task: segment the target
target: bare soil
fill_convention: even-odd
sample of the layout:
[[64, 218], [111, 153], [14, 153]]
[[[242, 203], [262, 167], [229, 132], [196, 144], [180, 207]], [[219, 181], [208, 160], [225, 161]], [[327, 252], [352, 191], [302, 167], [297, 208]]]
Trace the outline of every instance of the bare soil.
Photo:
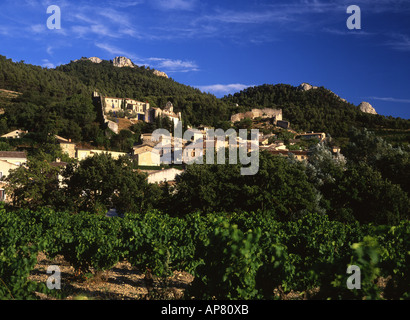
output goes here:
[[[76, 274], [74, 268], [67, 263], [62, 256], [58, 256], [53, 260], [49, 260], [43, 253], [39, 253], [37, 259], [38, 262], [31, 274], [29, 279], [33, 281], [45, 283], [50, 275], [46, 272], [49, 265], [55, 265], [59, 267], [61, 272], [61, 291], [59, 292], [66, 300], [79, 299], [106, 300], [124, 300], [177, 299], [182, 299], [184, 291], [189, 284], [193, 281], [193, 276], [185, 272], [181, 272], [175, 271], [172, 277], [164, 279], [154, 277], [148, 272], [142, 272], [133, 267], [127, 262], [120, 262], [110, 270], [96, 274], [90, 275], [82, 275]], [[45, 300], [53, 300], [54, 298], [38, 293], [39, 298]]]

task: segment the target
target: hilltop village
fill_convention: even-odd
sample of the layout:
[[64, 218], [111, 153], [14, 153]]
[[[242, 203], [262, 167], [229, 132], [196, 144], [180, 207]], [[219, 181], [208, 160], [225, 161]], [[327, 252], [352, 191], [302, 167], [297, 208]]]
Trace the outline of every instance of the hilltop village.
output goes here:
[[[62, 152], [71, 159], [80, 161], [98, 154], [109, 154], [114, 159], [124, 156], [128, 157], [137, 163], [140, 170], [147, 173], [149, 183], [156, 183], [173, 182], [178, 174], [183, 173], [186, 163], [191, 163], [204, 156], [207, 149], [208, 130], [217, 129], [207, 126], [200, 126], [196, 128], [187, 127], [196, 131], [190, 140], [171, 136], [162, 138], [156, 141], [151, 133], [144, 133], [140, 135], [139, 143], [135, 144], [129, 152], [121, 152], [101, 149], [85, 148], [80, 144], [55, 134], [55, 143], [60, 147]], [[318, 133], [310, 132], [298, 133], [291, 129], [291, 123], [282, 119], [282, 109], [263, 108], [265, 109], [253, 109], [247, 112], [231, 115], [231, 123], [234, 128], [240, 124], [246, 122], [254, 128], [260, 129], [258, 140], [259, 151], [266, 151], [274, 155], [291, 156], [300, 161], [307, 160], [309, 156], [309, 147], [326, 139], [325, 133]], [[101, 96], [98, 92], [93, 92], [93, 101], [99, 112], [101, 123], [118, 135], [119, 129], [118, 123], [121, 119], [136, 123], [140, 122], [153, 123], [159, 118], [167, 118], [176, 127], [182, 120], [181, 112], [175, 112], [173, 104], [169, 102], [162, 108], [151, 107], [149, 103], [128, 98]], [[0, 156], [0, 177], [4, 178], [8, 176], [9, 171], [27, 163], [27, 155], [25, 151], [1, 151]], [[184, 165], [173, 165], [179, 163], [173, 158], [168, 162], [164, 160], [164, 150], [157, 147], [161, 144], [170, 143], [172, 153], [177, 144], [182, 146], [182, 153], [184, 160]], [[24, 137], [29, 131], [15, 130], [0, 136], [1, 139], [16, 139]], [[4, 187], [5, 181], [0, 186], [0, 200], [7, 201]], [[221, 145], [216, 146], [216, 139], [213, 147], [229, 148], [229, 138], [225, 136], [225, 142]], [[54, 166], [64, 167], [67, 163], [58, 159], [51, 163]], [[251, 152], [251, 141], [243, 141], [247, 146], [247, 151]], [[197, 142], [203, 142], [201, 150], [197, 149]], [[336, 155], [341, 149], [334, 147], [333, 151]], [[239, 146], [241, 138], [236, 138]], [[266, 132], [267, 125], [270, 132]]]

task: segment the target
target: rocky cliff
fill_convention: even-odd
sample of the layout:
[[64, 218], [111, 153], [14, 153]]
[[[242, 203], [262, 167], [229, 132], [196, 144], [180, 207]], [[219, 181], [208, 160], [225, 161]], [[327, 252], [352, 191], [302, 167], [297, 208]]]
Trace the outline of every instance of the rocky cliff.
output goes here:
[[115, 57], [113, 61], [113, 65], [116, 67], [129, 67], [133, 68], [135, 67], [133, 62], [129, 59], [125, 57], [119, 56], [120, 57]]
[[165, 72], [157, 71], [159, 70], [154, 70], [153, 73], [154, 75], [162, 77], [169, 78], [167, 74]]
[[[317, 86], [313, 86], [308, 83], [302, 83], [298, 88], [298, 90], [304, 91], [308, 91], [314, 89], [318, 89], [318, 87]], [[347, 101], [336, 94], [330, 90], [327, 91], [331, 92], [334, 95], [341, 100], [345, 102], [347, 102]]]
[[87, 59], [94, 63], [97, 63], [98, 64], [102, 62], [103, 61], [99, 58], [97, 57], [91, 57]]
[[377, 114], [376, 110], [374, 109], [370, 103], [366, 102], [363, 102], [358, 106], [361, 111], [367, 113], [373, 114]]
[[298, 88], [300, 90], [304, 91], [308, 91], [313, 89], [317, 89], [318, 87], [310, 85], [311, 84], [306, 83], [302, 83]]

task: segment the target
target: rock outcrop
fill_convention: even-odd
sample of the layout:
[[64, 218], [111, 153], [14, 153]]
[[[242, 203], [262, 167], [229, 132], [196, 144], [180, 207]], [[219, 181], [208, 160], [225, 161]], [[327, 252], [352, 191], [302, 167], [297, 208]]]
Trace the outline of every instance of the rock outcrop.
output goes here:
[[87, 59], [94, 63], [97, 63], [98, 64], [102, 62], [103, 61], [99, 58], [97, 57], [91, 57]]
[[89, 58], [83, 57], [80, 59], [74, 60], [74, 62], [82, 61], [87, 60], [92, 61], [90, 62], [96, 63], [98, 64], [102, 62], [102, 60], [100, 58], [96, 57], [91, 57]]
[[[306, 83], [302, 83], [297, 89], [303, 91], [308, 91], [313, 89], [317, 89], [320, 87], [309, 85], [311, 84]], [[344, 102], [348, 102], [347, 101], [336, 94], [330, 90], [327, 89], [327, 90], [342, 101]]]
[[313, 89], [317, 89], [318, 87], [310, 85], [311, 84], [306, 83], [302, 83], [298, 88], [300, 90], [304, 91], [308, 91]]
[[125, 57], [119, 56], [120, 57], [115, 57], [113, 61], [113, 65], [116, 67], [129, 67], [133, 68], [135, 67], [133, 62], [129, 59]]
[[263, 108], [265, 109], [253, 109], [250, 111], [244, 113], [240, 113], [232, 115], [231, 118], [231, 122], [234, 123], [246, 118], [250, 119], [254, 119], [259, 117], [264, 119], [268, 118], [272, 118], [275, 119], [275, 122], [279, 120], [279, 121], [282, 120], [282, 109]]
[[367, 113], [373, 114], [377, 114], [376, 110], [374, 109], [370, 103], [366, 102], [362, 102], [361, 104], [360, 102], [359, 108], [362, 112]]
[[167, 74], [165, 72], [157, 71], [159, 70], [154, 70], [153, 73], [154, 75], [162, 77], [169, 78]]

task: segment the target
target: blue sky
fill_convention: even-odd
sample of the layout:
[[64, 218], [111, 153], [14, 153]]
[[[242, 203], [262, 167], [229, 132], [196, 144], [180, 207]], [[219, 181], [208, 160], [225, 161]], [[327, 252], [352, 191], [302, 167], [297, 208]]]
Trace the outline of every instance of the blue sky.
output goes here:
[[[166, 0], [89, 1], [51, 0], [1, 0], [0, 5], [0, 53], [15, 60], [51, 68], [78, 58], [96, 56], [107, 61], [117, 56], [126, 56], [139, 65], [146, 65], [165, 72], [176, 81], [213, 93], [218, 97], [255, 85], [284, 83], [297, 86], [303, 82], [325, 87], [356, 105], [363, 101], [370, 102], [380, 114], [410, 119], [410, 0], [291, 0], [287, 1], [239, 0], [234, 1]], [[346, 25], [349, 15], [346, 10], [349, 5], [358, 5], [361, 10], [361, 30], [349, 30]], [[61, 9], [61, 30], [51, 30], [47, 28], [47, 20], [50, 16], [46, 11], [49, 5], [58, 5]]]

